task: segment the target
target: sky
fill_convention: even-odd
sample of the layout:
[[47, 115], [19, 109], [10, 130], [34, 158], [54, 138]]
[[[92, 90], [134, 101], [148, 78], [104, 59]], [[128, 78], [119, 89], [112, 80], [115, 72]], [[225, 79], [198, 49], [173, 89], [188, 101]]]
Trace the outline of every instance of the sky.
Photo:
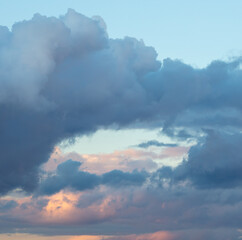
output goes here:
[[74, 1], [4, 1], [0, 1], [0, 181], [0, 239], [7, 240], [25, 239], [44, 240], [100, 240], [104, 239], [121, 240], [181, 240], [186, 239], [233, 240], [242, 238], [242, 176], [242, 130], [242, 118], [241, 21], [241, 1], [162, 1], [155, 0], [110, 1], [104, 0]]

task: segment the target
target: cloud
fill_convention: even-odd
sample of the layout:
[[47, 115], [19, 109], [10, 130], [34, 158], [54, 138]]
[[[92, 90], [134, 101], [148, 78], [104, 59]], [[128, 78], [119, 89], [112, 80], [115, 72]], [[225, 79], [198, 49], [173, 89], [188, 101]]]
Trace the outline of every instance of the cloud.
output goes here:
[[51, 196], [41, 196], [33, 198], [17, 199], [18, 206], [9, 211], [0, 214], [0, 232], [13, 232], [17, 227], [19, 233], [24, 232], [35, 233], [48, 236], [56, 235], [114, 235], [117, 240], [119, 236], [125, 239], [125, 235], [129, 235], [143, 239], [149, 239], [148, 236], [158, 237], [158, 234], [146, 234], [152, 232], [169, 232], [176, 239], [194, 239], [195, 235], [199, 240], [206, 236], [209, 239], [226, 239], [229, 237], [236, 237], [240, 234], [237, 230], [241, 227], [242, 193], [241, 189], [196, 189], [185, 186], [173, 186], [173, 188], [145, 187], [130, 186], [126, 188], [108, 188], [104, 186], [85, 192], [77, 192], [63, 191]]
[[86, 171], [77, 170], [81, 165], [81, 163], [70, 159], [58, 165], [55, 175], [47, 177], [40, 183], [39, 187], [38, 194], [44, 194], [51, 195], [56, 193], [66, 188], [70, 188], [74, 190], [81, 191], [92, 189], [100, 185], [104, 185], [116, 187], [126, 187], [134, 185], [141, 186], [146, 180], [149, 175], [148, 173], [144, 171], [140, 172], [135, 170], [132, 172], [124, 172], [120, 170], [113, 170], [100, 175], [93, 174]]
[[[123, 107], [128, 103], [134, 107], [143, 97], [143, 91], [137, 80], [138, 76], [143, 76], [146, 72], [159, 68], [159, 62], [155, 60], [157, 54], [153, 48], [145, 46], [143, 42], [130, 38], [122, 40], [112, 40], [108, 38], [102, 18], [90, 19], [70, 9], [65, 16], [58, 18], [52, 17], [48, 18], [37, 14], [30, 20], [16, 23], [10, 32], [5, 26], [0, 28], [1, 41], [0, 50], [0, 106], [1, 123], [0, 150], [2, 156], [0, 164], [0, 193], [4, 194], [10, 190], [21, 188], [28, 192], [36, 188], [38, 181], [38, 167], [47, 160], [54, 146], [61, 141], [78, 135], [90, 133], [103, 126], [110, 126], [116, 123], [123, 125], [127, 124], [137, 119], [137, 113], [133, 116], [126, 115]], [[118, 99], [122, 99], [120, 103]]]
[[175, 239], [175, 235], [169, 232], [164, 231], [160, 231], [158, 232], [147, 234], [142, 234], [138, 235], [134, 234], [125, 236], [112, 236], [112, 238], [110, 239], [117, 240], [171, 240]]
[[177, 60], [165, 59], [162, 63], [157, 60], [157, 54], [153, 47], [146, 46], [143, 41], [128, 37], [121, 39], [110, 39], [107, 34], [105, 24], [100, 17], [89, 18], [72, 10], [68, 10], [67, 14], [59, 18], [42, 16], [38, 13], [30, 20], [15, 23], [10, 31], [5, 27], [0, 27], [0, 133], [0, 150], [1, 154], [0, 169], [0, 193], [5, 194], [9, 191], [20, 187], [27, 192], [35, 191], [39, 180], [39, 166], [47, 161], [55, 145], [64, 140], [85, 134], [92, 133], [101, 128], [124, 128], [130, 127], [151, 128], [157, 126], [169, 129], [179, 127], [201, 129], [205, 127], [237, 129], [241, 127], [241, 73], [240, 65], [241, 59], [236, 59], [230, 62], [214, 61], [207, 67], [203, 69], [196, 69]]
[[[93, 235], [89, 235], [69, 236], [71, 235], [63, 236], [59, 236], [58, 235], [58, 239], [65, 240], [111, 240], [167, 240], [191, 240], [195, 238], [199, 240], [203, 240], [205, 238], [211, 240], [221, 239], [222, 240], [233, 239], [237, 239], [239, 238], [238, 234], [234, 231], [227, 229], [223, 231], [221, 229], [215, 230], [205, 229], [207, 230], [189, 230], [187, 233], [183, 231], [170, 232], [164, 231], [160, 231], [152, 233], [144, 234], [118, 235], [120, 236], [111, 235], [113, 236]], [[1, 237], [5, 240], [10, 240], [14, 238], [20, 240], [24, 239], [43, 240], [56, 240], [57, 236], [43, 236], [31, 234], [2, 234]]]
[[131, 173], [127, 172], [123, 172], [119, 170], [113, 170], [113, 171], [105, 173], [102, 177], [103, 177], [102, 183], [105, 184], [112, 186], [120, 187], [124, 186], [135, 185], [139, 186], [143, 184], [148, 176], [149, 175], [148, 173], [144, 171], [142, 172], [134, 171]]
[[184, 159], [183, 162], [173, 169], [170, 167], [163, 167], [153, 174], [160, 179], [166, 179], [173, 183], [189, 181], [196, 187], [201, 188], [236, 188], [241, 186], [242, 178], [240, 174], [242, 170], [241, 151], [242, 133], [231, 134], [209, 130], [205, 138], [201, 139], [200, 142], [189, 150], [187, 159]]
[[160, 142], [156, 140], [149, 140], [151, 141], [144, 142], [137, 145], [137, 147], [143, 148], [147, 148], [151, 146], [162, 147], [175, 147], [179, 145], [175, 144], [167, 143]]
[[[0, 232], [26, 232], [50, 235], [61, 234], [81, 234], [108, 235], [118, 239], [234, 239], [240, 236], [242, 206], [241, 173], [242, 169], [241, 152], [242, 101], [241, 94], [242, 82], [241, 57], [228, 62], [214, 61], [205, 68], [197, 69], [178, 60], [165, 59], [159, 63], [154, 48], [146, 46], [143, 41], [128, 37], [121, 39], [109, 39], [104, 21], [100, 17], [89, 18], [70, 9], [65, 15], [58, 18], [41, 16], [37, 14], [30, 20], [16, 23], [10, 32], [6, 27], [0, 27], [0, 193], [2, 196], [15, 188], [33, 194], [19, 198], [14, 195], [0, 200]], [[130, 149], [109, 154], [83, 155], [72, 153], [66, 154], [56, 153], [47, 164], [55, 146], [62, 141], [92, 133], [101, 128], [155, 128], [162, 128], [162, 133], [178, 141], [192, 139], [189, 143], [195, 145], [182, 147], [164, 143], [154, 140], [138, 144], [142, 149], [151, 146], [166, 147], [159, 153], [150, 151]], [[156, 159], [162, 161], [163, 167], [157, 170]], [[170, 167], [174, 160], [180, 161], [183, 156], [183, 161]]]
[[5, 212], [10, 210], [13, 209], [18, 206], [17, 202], [13, 200], [0, 200], [0, 210], [1, 212]]
[[[58, 165], [70, 159], [76, 161], [81, 162], [81, 168], [91, 173], [94, 173], [100, 175], [104, 173], [109, 172], [116, 169], [121, 170], [124, 172], [131, 172], [135, 170], [139, 170], [140, 171], [145, 170], [150, 172], [158, 168], [158, 166], [154, 159], [162, 160], [165, 156], [161, 154], [156, 154], [150, 151], [145, 151], [134, 149], [130, 149], [115, 151], [111, 153], [89, 154], [82, 154], [75, 152], [71, 152], [63, 153], [59, 147], [55, 147], [55, 148], [48, 161], [41, 168], [46, 172], [51, 172], [55, 171]], [[175, 155], [164, 150], [166, 157], [169, 155]]]

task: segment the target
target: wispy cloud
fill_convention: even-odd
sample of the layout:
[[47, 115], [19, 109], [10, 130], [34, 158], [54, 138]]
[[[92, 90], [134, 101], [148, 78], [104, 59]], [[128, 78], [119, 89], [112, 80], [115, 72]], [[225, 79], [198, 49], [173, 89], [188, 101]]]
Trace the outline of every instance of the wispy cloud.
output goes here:
[[151, 146], [162, 147], [175, 147], [179, 145], [172, 143], [166, 143], [160, 142], [156, 140], [149, 140], [151, 141], [144, 142], [137, 145], [137, 147], [143, 148], [147, 148]]

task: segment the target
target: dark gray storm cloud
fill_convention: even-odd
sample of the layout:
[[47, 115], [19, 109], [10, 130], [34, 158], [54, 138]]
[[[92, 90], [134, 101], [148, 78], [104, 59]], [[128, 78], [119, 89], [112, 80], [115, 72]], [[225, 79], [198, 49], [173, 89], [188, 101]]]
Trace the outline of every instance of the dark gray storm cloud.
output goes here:
[[81, 163], [70, 159], [65, 162], [58, 165], [56, 172], [53, 176], [48, 176], [41, 182], [37, 191], [37, 195], [51, 195], [56, 193], [65, 188], [68, 188], [77, 191], [81, 191], [93, 189], [99, 185], [103, 185], [120, 188], [124, 187], [135, 186], [141, 186], [146, 180], [148, 176], [148, 172], [142, 171], [125, 172], [118, 170], [113, 170], [102, 175], [98, 175], [94, 174], [84, 171], [79, 170]]
[[160, 181], [169, 180], [171, 184], [189, 180], [195, 187], [202, 188], [234, 188], [241, 187], [242, 181], [242, 150], [241, 146], [242, 140], [242, 133], [232, 134], [217, 132], [211, 130], [207, 132], [208, 135], [197, 144], [190, 149], [187, 159], [184, 159], [182, 163], [173, 169], [170, 167], [163, 167], [156, 172], [153, 176], [154, 180], [157, 176]]
[[[230, 62], [214, 61], [207, 67], [203, 69], [196, 69], [179, 61], [166, 59], [161, 63], [156, 59], [157, 54], [154, 48], [145, 46], [143, 41], [127, 37], [123, 39], [110, 39], [107, 34], [105, 24], [101, 18], [88, 18], [70, 9], [66, 15], [59, 18], [42, 16], [37, 13], [31, 20], [15, 23], [10, 31], [5, 27], [0, 27], [0, 151], [1, 155], [0, 166], [0, 193], [3, 194], [16, 188], [21, 188], [27, 191], [33, 191], [39, 182], [38, 168], [42, 163], [46, 162], [54, 146], [63, 140], [94, 132], [99, 128], [118, 127], [137, 127], [150, 128], [156, 126], [163, 127], [168, 131], [178, 126], [188, 128], [192, 127], [198, 129], [205, 127], [238, 129], [242, 126], [241, 110], [242, 104], [241, 84], [242, 72], [240, 68], [240, 58]], [[91, 176], [86, 175], [79, 177], [87, 178]]]

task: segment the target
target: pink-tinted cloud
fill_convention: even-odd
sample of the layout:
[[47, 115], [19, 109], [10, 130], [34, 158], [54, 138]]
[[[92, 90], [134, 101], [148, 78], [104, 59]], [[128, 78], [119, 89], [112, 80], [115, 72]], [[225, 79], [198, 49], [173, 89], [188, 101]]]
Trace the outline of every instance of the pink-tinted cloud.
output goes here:
[[55, 170], [58, 165], [63, 162], [69, 159], [82, 162], [81, 168], [93, 173], [100, 174], [116, 169], [124, 171], [132, 171], [136, 169], [140, 170], [145, 169], [149, 171], [157, 169], [157, 164], [151, 159], [155, 159], [159, 156], [152, 152], [131, 149], [120, 151], [116, 151], [110, 154], [98, 154], [82, 155], [74, 152], [65, 154], [60, 151], [62, 150], [58, 147], [56, 147], [48, 162], [43, 166], [45, 170], [50, 171]]
[[55, 147], [55, 148], [49, 160], [43, 167], [47, 171], [54, 171], [59, 164], [69, 159], [76, 161], [82, 162], [81, 168], [95, 174], [100, 174], [116, 169], [124, 171], [132, 171], [135, 169], [142, 170], [144, 169], [148, 171], [156, 170], [158, 168], [157, 161], [168, 165], [180, 162], [187, 153], [190, 147], [184, 147], [180, 146], [178, 147], [168, 147], [161, 149], [157, 154], [157, 151], [130, 149], [120, 151], [116, 151], [110, 154], [85, 154], [83, 155], [75, 152], [67, 153], [63, 153], [59, 147]]
[[0, 234], [0, 238], [4, 240], [17, 240], [15, 239], [22, 240], [57, 240], [55, 239], [62, 240], [173, 240], [174, 238], [173, 239], [174, 234], [168, 232], [162, 231], [158, 232], [157, 232], [149, 234], [142, 234], [138, 235], [134, 234], [130, 235], [122, 235], [118, 236], [112, 235], [113, 236], [97, 235], [89, 235], [69, 236], [45, 236], [30, 234]]

